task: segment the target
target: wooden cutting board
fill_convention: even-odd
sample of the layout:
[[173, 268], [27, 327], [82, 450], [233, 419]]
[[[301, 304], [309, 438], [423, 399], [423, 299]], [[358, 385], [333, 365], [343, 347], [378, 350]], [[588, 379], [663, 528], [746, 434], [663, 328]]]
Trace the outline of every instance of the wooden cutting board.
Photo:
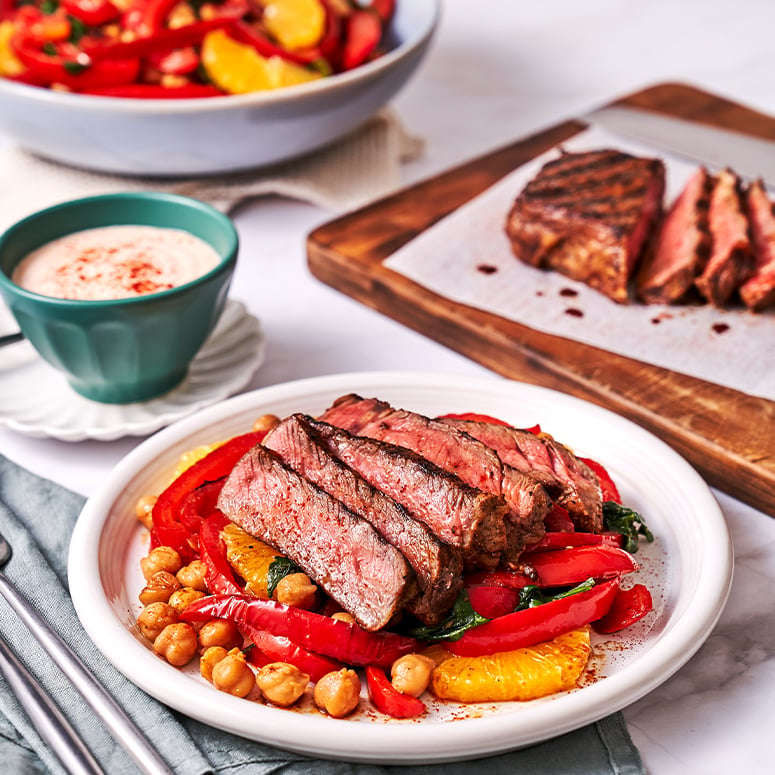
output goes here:
[[[603, 406], [631, 419], [663, 439], [691, 462], [709, 483], [775, 517], [775, 403], [560, 337], [550, 335], [442, 297], [384, 267], [383, 262], [400, 247], [519, 166], [586, 128], [584, 122], [572, 120], [500, 149], [321, 226], [309, 235], [307, 244], [309, 269], [319, 280], [506, 377], [557, 389]], [[659, 84], [616, 102], [743, 132], [775, 141], [775, 119], [683, 84]]]

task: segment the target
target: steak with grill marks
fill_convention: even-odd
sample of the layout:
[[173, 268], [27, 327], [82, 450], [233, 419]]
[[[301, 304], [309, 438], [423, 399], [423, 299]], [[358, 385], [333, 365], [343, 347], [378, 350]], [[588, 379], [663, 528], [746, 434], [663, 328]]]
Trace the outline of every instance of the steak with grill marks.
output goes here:
[[427, 525], [412, 516], [406, 508], [372, 485], [329, 451], [358, 445], [359, 440], [342, 430], [300, 414], [295, 414], [285, 419], [268, 434], [262, 444], [281, 456], [286, 463], [371, 523], [382, 536], [402, 553], [414, 571], [417, 579], [418, 595], [407, 601], [407, 610], [427, 625], [439, 624], [453, 605], [462, 587], [462, 553], [439, 539]]
[[748, 221], [743, 209], [740, 178], [729, 169], [721, 171], [716, 177], [710, 199], [708, 220], [712, 241], [711, 255], [701, 273], [695, 280], [695, 284], [701, 295], [715, 307], [723, 307], [732, 295], [750, 275], [752, 263], [752, 252], [748, 234]]
[[395, 408], [377, 399], [365, 399], [353, 394], [339, 398], [324, 414], [321, 419], [359, 436], [365, 436], [409, 449], [426, 459], [436, 466], [455, 475], [468, 485], [484, 492], [503, 497], [508, 505], [505, 518], [499, 517], [501, 534], [505, 539], [505, 545], [500, 550], [503, 554], [502, 563], [517, 566], [519, 555], [526, 545], [540, 539], [544, 533], [543, 520], [550, 506], [549, 495], [539, 480], [503, 464], [495, 451], [466, 433], [438, 420], [434, 420], [417, 413]]
[[672, 303], [684, 300], [693, 289], [695, 279], [706, 265], [710, 255], [712, 243], [708, 222], [708, 212], [714, 180], [702, 166], [692, 176], [672, 206], [659, 228], [653, 248], [641, 267], [636, 278], [637, 291], [640, 298], [647, 303]]
[[507, 218], [505, 229], [516, 257], [529, 265], [558, 271], [574, 279], [585, 283], [620, 303], [629, 301], [629, 284], [650, 234], [661, 213], [665, 182], [665, 169], [662, 160], [638, 157], [608, 149], [578, 153], [563, 153], [559, 158], [549, 161], [525, 187], [516, 199]]
[[342, 503], [286, 465], [275, 453], [257, 445], [238, 462], [227, 478], [219, 497], [218, 508], [231, 520], [250, 534], [272, 546], [295, 563], [366, 629], [375, 630], [385, 627], [415, 593], [414, 574], [402, 554], [390, 544], [365, 520], [351, 511]]
[[745, 198], [751, 238], [754, 254], [754, 264], [752, 276], [739, 288], [740, 296], [746, 306], [754, 312], [759, 312], [775, 303], [775, 205], [769, 198], [761, 181], [754, 181], [748, 188]]
[[454, 419], [444, 419], [447, 423], [462, 430], [495, 450], [504, 463], [522, 472], [534, 475], [543, 483], [551, 497], [568, 511], [574, 523], [580, 530], [597, 533], [602, 529], [602, 494], [598, 479], [594, 472], [568, 448], [548, 436], [539, 436], [528, 431], [506, 426], [483, 422]]

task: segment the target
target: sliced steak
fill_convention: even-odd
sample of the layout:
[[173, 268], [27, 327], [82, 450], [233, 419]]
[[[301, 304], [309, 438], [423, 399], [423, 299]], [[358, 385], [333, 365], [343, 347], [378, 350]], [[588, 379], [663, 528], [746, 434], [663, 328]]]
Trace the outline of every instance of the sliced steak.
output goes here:
[[549, 436], [539, 436], [528, 431], [511, 427], [483, 422], [452, 419], [446, 419], [447, 423], [461, 429], [495, 450], [503, 462], [519, 471], [536, 476], [544, 485], [552, 498], [566, 509], [579, 530], [598, 533], [602, 530], [602, 494], [598, 479], [594, 472], [569, 449]]
[[322, 416], [323, 420], [346, 430], [353, 434], [373, 438], [411, 450], [439, 468], [455, 475], [468, 485], [484, 492], [503, 497], [508, 505], [505, 521], [502, 514], [498, 518], [498, 526], [493, 519], [488, 529], [494, 533], [497, 529], [502, 541], [500, 550], [505, 565], [517, 564], [519, 555], [526, 545], [539, 539], [543, 534], [543, 519], [550, 505], [549, 496], [540, 481], [504, 465], [494, 450], [467, 434], [439, 420], [434, 420], [414, 412], [394, 408], [382, 401], [350, 395], [338, 399]]
[[740, 180], [735, 173], [728, 169], [720, 172], [716, 177], [711, 195], [709, 209], [709, 227], [712, 238], [712, 251], [705, 267], [695, 281], [696, 286], [702, 296], [715, 307], [723, 307], [738, 288], [750, 275], [752, 260], [751, 245], [748, 236], [748, 221], [743, 209]]
[[708, 222], [708, 212], [714, 180], [702, 166], [691, 177], [673, 204], [659, 228], [653, 247], [637, 274], [636, 283], [638, 296], [645, 302], [667, 304], [684, 300], [693, 289], [695, 279], [706, 265], [710, 255], [712, 242]]
[[505, 229], [516, 257], [529, 265], [556, 270], [574, 279], [585, 283], [620, 303], [629, 301], [628, 287], [648, 237], [661, 212], [665, 181], [664, 163], [659, 159], [641, 158], [608, 149], [578, 153], [565, 153], [544, 165], [517, 197], [507, 218]]
[[762, 182], [757, 180], [748, 187], [745, 197], [746, 211], [748, 217], [754, 257], [752, 276], [741, 285], [739, 291], [740, 297], [746, 306], [753, 311], [759, 312], [775, 303], [775, 205], [769, 198]]
[[274, 453], [258, 445], [240, 460], [227, 478], [219, 498], [218, 507], [226, 516], [250, 534], [269, 544], [294, 562], [367, 630], [377, 630], [387, 625], [393, 617], [414, 594], [414, 574], [402, 554], [382, 537], [369, 523], [288, 466]]
[[418, 595], [407, 602], [407, 610], [428, 625], [438, 624], [451, 609], [462, 586], [462, 553], [439, 539], [426, 524], [414, 518], [407, 509], [368, 482], [329, 451], [357, 444], [347, 432], [296, 413], [284, 420], [269, 433], [263, 442], [265, 446], [280, 455], [287, 464], [339, 500], [349, 509], [369, 521], [383, 537], [403, 554], [414, 571], [417, 579]]

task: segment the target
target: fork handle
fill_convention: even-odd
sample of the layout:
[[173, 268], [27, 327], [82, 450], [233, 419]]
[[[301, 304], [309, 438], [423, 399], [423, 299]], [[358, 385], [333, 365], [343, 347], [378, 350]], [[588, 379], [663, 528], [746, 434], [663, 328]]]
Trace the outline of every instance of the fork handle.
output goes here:
[[0, 592], [44, 649], [67, 677], [89, 706], [111, 731], [117, 740], [146, 775], [174, 775], [172, 771], [114, 699], [89, 671], [80, 659], [61, 638], [41, 617], [4, 574], [0, 572]]
[[10, 648], [4, 639], [0, 636], [0, 671], [42, 738], [53, 751], [66, 771], [72, 775], [104, 775], [103, 771], [83, 742], [56, 705]]

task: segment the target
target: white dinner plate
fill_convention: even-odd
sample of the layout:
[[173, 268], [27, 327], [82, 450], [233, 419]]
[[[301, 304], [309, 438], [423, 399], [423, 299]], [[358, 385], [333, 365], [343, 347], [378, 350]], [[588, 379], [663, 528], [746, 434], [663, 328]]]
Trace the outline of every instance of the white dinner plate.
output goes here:
[[27, 341], [0, 349], [0, 425], [31, 437], [49, 437], [71, 442], [87, 439], [111, 440], [127, 436], [146, 435], [232, 395], [244, 387], [263, 360], [265, 344], [259, 321], [248, 313], [243, 303], [229, 300], [215, 328], [195, 357], [183, 382], [163, 395], [145, 401], [126, 404], [99, 403], [81, 396], [70, 387], [63, 373], [46, 363]]
[[[631, 422], [605, 410], [557, 392], [497, 378], [459, 379], [449, 376], [396, 373], [360, 373], [302, 380], [237, 396], [163, 430], [137, 447], [117, 466], [103, 488], [88, 501], [74, 529], [69, 558], [70, 587], [76, 610], [88, 634], [109, 660], [132, 681], [159, 701], [210, 725], [296, 752], [355, 761], [396, 764], [442, 762], [478, 757], [527, 746], [580, 727], [627, 706], [660, 684], [688, 661], [710, 633], [723, 608], [732, 579], [731, 540], [720, 507], [698, 474], [664, 443]], [[657, 538], [653, 544], [642, 544], [636, 558], [642, 566], [631, 579], [646, 582], [654, 597], [654, 610], [628, 630], [613, 636], [594, 636], [593, 674], [574, 690], [531, 702], [464, 705], [429, 700], [429, 713], [420, 719], [397, 721], [372, 711], [344, 720], [334, 720], [315, 711], [288, 711], [220, 693], [199, 677], [196, 664], [181, 672], [156, 657], [133, 623], [141, 608], [136, 597], [143, 584], [137, 563], [148, 547], [133, 512], [138, 496], [162, 491], [181, 453], [190, 448], [247, 431], [259, 414], [321, 413], [336, 397], [350, 392], [379, 397], [401, 407], [429, 414], [470, 411], [492, 414], [524, 428], [536, 423], [582, 455], [597, 459], [609, 468], [626, 503], [640, 512]]]

